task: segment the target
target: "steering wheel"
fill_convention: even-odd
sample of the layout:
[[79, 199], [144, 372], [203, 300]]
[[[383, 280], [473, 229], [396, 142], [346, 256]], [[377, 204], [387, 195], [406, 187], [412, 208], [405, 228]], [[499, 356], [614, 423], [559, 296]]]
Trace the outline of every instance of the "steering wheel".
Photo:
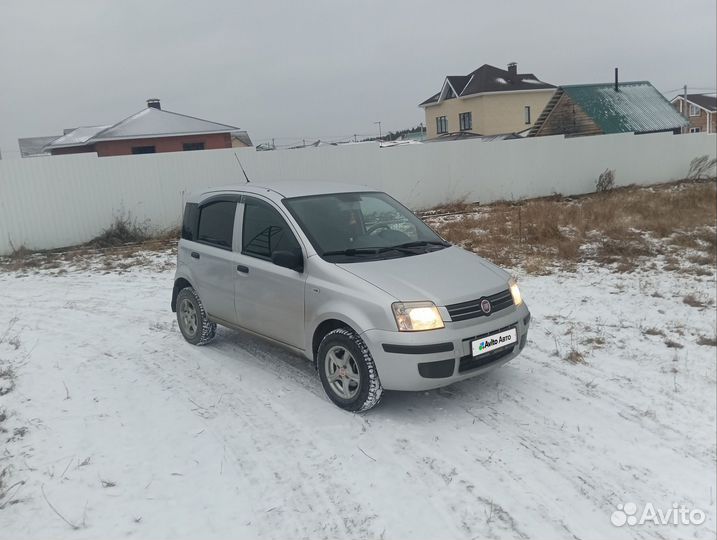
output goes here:
[[372, 226], [367, 229], [367, 234], [370, 235], [374, 234], [377, 231], [383, 230], [384, 229], [391, 230], [390, 224], [386, 223], [379, 223]]

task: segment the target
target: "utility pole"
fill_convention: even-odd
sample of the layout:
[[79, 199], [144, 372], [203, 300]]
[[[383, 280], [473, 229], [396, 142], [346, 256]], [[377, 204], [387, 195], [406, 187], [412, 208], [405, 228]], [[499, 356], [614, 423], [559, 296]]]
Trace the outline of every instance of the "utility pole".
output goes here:
[[379, 140], [382, 140], [382, 134], [381, 121], [376, 121], [378, 122], [374, 122], [374, 124], [378, 124], [379, 132]]

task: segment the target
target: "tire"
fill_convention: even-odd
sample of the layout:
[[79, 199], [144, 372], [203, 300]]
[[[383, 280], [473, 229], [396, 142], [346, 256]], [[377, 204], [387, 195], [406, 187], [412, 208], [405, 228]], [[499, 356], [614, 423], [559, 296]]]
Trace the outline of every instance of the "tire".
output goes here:
[[209, 342], [215, 337], [217, 325], [209, 320], [202, 303], [196, 291], [191, 287], [186, 287], [178, 293], [176, 305], [176, 311], [178, 324], [181, 332], [186, 341], [194, 345], [203, 345]]
[[325, 335], [319, 346], [317, 356], [317, 366], [322, 384], [327, 395], [340, 408], [353, 412], [361, 412], [369, 410], [379, 404], [383, 390], [379, 378], [373, 359], [365, 343], [351, 328], [338, 328]]

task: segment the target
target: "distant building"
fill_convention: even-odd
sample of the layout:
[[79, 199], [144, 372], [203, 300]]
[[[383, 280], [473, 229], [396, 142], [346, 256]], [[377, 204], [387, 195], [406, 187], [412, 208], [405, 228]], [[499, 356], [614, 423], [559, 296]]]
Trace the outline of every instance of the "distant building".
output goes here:
[[232, 147], [249, 147], [254, 146], [247, 132], [247, 131], [242, 130], [231, 132], [231, 137]]
[[713, 95], [701, 94], [687, 94], [686, 102], [683, 95], [677, 96], [671, 100], [672, 105], [681, 113], [686, 116], [689, 122], [689, 126], [683, 129], [685, 132], [694, 133], [717, 133], [717, 97]]
[[51, 142], [58, 138], [58, 134], [57, 135], [49, 136], [23, 138], [18, 139], [18, 143], [21, 157], [24, 158], [34, 157], [51, 156], [50, 152], [45, 150], [45, 147]]
[[541, 81], [532, 73], [518, 74], [516, 63], [510, 63], [507, 70], [485, 64], [467, 75], [446, 77], [440, 91], [418, 105], [424, 109], [428, 140], [444, 134], [466, 132], [482, 135], [492, 135], [524, 131], [530, 127], [555, 92], [555, 86]]
[[573, 85], [559, 87], [529, 132], [529, 136], [563, 135], [568, 136], [577, 136], [632, 132], [637, 134], [659, 132], [668, 132], [679, 133], [688, 122], [672, 107], [665, 97], [646, 81]]
[[43, 150], [54, 155], [95, 152], [101, 157], [125, 155], [230, 148], [234, 146], [249, 146], [251, 142], [247, 134], [244, 139], [248, 144], [243, 143], [241, 139], [233, 137], [232, 133], [238, 132], [238, 128], [168, 111], [162, 110], [159, 99], [147, 100], [147, 108], [113, 125], [89, 126], [66, 130], [65, 134], [48, 143]]

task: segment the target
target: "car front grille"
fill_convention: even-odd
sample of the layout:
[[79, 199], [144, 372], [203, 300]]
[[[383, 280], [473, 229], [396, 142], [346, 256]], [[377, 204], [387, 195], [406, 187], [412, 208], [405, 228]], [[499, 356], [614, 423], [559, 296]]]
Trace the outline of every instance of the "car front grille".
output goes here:
[[486, 316], [481, 307], [481, 302], [484, 298], [490, 301], [492, 309], [491, 314], [507, 308], [513, 305], [513, 300], [509, 289], [497, 293], [486, 297], [482, 297], [478, 299], [446, 306], [451, 319], [455, 322]]

